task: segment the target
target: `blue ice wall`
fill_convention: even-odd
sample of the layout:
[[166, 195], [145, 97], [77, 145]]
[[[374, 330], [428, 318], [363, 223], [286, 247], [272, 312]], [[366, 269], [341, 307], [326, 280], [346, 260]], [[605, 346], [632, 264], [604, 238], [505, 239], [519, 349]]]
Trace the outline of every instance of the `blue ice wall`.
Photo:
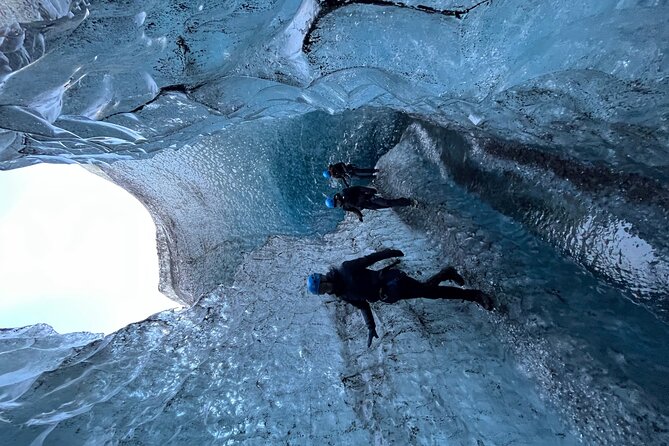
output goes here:
[[[668, 91], [669, 4], [662, 0], [572, 2], [497, 0], [468, 5], [447, 1], [226, 1], [214, 2], [10, 0], [0, 6], [0, 170], [43, 162], [88, 164], [138, 197], [155, 217], [161, 266], [161, 290], [192, 308], [158, 315], [106, 337], [62, 337], [43, 327], [0, 331], [0, 435], [15, 444], [279, 444], [664, 444], [669, 442], [668, 375], [669, 254]], [[407, 255], [400, 267], [420, 278], [452, 263], [472, 286], [494, 294], [498, 307], [492, 314], [460, 303], [415, 301], [373, 306], [382, 338], [367, 350], [360, 314], [335, 300], [306, 298], [304, 276], [382, 247], [400, 247]], [[323, 196], [336, 190], [320, 176], [325, 165], [340, 159], [381, 168], [375, 184], [383, 194], [414, 197], [420, 204], [410, 209], [365, 214], [365, 224], [322, 207]]]

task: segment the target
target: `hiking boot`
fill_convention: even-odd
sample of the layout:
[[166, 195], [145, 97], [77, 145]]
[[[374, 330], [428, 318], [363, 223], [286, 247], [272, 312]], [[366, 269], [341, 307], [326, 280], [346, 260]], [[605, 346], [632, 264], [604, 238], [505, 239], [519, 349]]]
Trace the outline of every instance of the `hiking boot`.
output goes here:
[[489, 311], [493, 310], [494, 306], [494, 302], [491, 296], [481, 291], [477, 291], [477, 295], [474, 299], [474, 301], [480, 305], [483, 308], [488, 311]]

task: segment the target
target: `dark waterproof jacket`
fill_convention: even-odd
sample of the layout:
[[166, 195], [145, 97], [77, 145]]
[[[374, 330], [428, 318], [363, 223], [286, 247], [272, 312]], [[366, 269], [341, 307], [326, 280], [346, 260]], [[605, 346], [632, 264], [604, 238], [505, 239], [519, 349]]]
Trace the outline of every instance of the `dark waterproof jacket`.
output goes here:
[[364, 186], [353, 186], [343, 189], [339, 195], [341, 200], [341, 206], [343, 210], [355, 213], [362, 222], [362, 216], [361, 209], [365, 208], [371, 198], [377, 194], [377, 190], [373, 188]]
[[335, 178], [343, 179], [351, 176], [354, 171], [354, 167], [352, 164], [348, 164], [341, 162], [329, 166], [328, 169], [329, 172], [332, 177]]
[[329, 172], [332, 177], [342, 180], [346, 187], [351, 186], [348, 180], [352, 176], [355, 171], [354, 165], [350, 164], [346, 164], [341, 162], [329, 166], [328, 169]]
[[377, 262], [389, 258], [403, 256], [403, 251], [387, 249], [355, 260], [343, 262], [341, 266], [330, 270], [326, 276], [327, 280], [333, 284], [333, 294], [361, 310], [369, 332], [375, 332], [375, 323], [369, 303], [377, 301], [381, 298], [382, 283], [382, 271], [375, 271], [367, 268]]

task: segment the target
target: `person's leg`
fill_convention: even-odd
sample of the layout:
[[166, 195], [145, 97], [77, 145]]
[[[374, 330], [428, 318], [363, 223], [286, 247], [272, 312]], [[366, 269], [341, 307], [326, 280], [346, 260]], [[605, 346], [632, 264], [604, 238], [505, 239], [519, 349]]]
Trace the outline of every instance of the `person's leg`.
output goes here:
[[375, 174], [371, 173], [355, 173], [354, 176], [361, 179], [373, 179], [375, 178]]
[[455, 287], [430, 285], [426, 283], [421, 283], [422, 286], [416, 288], [414, 292], [415, 297], [419, 297], [431, 299], [446, 299], [455, 300], [460, 299], [478, 303], [480, 306], [489, 311], [495, 307], [492, 299], [490, 296], [479, 290], [463, 289]]
[[355, 168], [353, 172], [357, 175], [373, 175], [378, 172], [378, 169], [370, 168]]
[[369, 199], [364, 203], [364, 208], [374, 210], [384, 209], [392, 207], [389, 200], [376, 196], [378, 197], [373, 197]]
[[396, 207], [409, 206], [413, 204], [412, 200], [407, 198], [387, 199], [379, 196], [375, 196], [368, 200], [365, 206], [368, 209], [373, 209], [375, 210]]
[[425, 281], [425, 284], [433, 286], [438, 285], [442, 282], [447, 280], [451, 280], [459, 285], [464, 285], [464, 280], [454, 267], [450, 266], [443, 269]]
[[428, 283], [421, 282], [411, 277], [399, 270], [391, 270], [386, 274], [384, 274], [384, 284], [382, 288], [384, 296], [381, 300], [387, 303], [394, 303], [400, 300], [404, 300], [416, 298], [463, 300], [477, 303], [485, 309], [489, 311], [495, 307], [491, 297], [479, 290], [465, 289], [455, 287], [432, 285]]
[[414, 204], [413, 200], [412, 200], [408, 198], [401, 197], [403, 198], [389, 199], [385, 199], [389, 207], [401, 207], [410, 206]]

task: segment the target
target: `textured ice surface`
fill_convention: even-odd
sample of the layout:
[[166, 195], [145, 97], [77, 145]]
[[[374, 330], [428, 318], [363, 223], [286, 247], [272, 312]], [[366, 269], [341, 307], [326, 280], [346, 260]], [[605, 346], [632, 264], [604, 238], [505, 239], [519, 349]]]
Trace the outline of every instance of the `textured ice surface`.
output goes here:
[[[400, 246], [408, 253], [404, 266], [412, 272], [434, 273], [430, 263], [441, 262], [427, 240], [403, 224], [391, 212], [368, 218], [375, 229], [371, 234], [351, 219], [336, 234], [320, 239], [273, 238], [265, 246], [247, 256], [230, 287], [222, 287], [181, 313], [167, 312], [134, 325], [89, 346], [69, 358], [66, 364], [12, 402], [18, 407], [2, 415], [10, 421], [4, 435], [24, 444], [49, 429], [47, 443], [133, 443], [236, 442], [248, 444], [329, 444], [447, 442], [454, 438], [481, 440], [485, 443], [522, 442], [529, 436], [561, 444], [576, 443], [568, 427], [529, 385], [529, 381], [506, 356], [509, 351], [495, 339], [495, 317], [460, 302], [420, 302], [375, 306], [381, 338], [370, 351], [366, 349], [366, 330], [358, 312], [331, 299], [311, 297], [304, 292], [304, 276], [314, 269], [323, 270], [333, 263], [386, 246]], [[37, 405], [39, 414], [29, 410]]]
[[[419, 9], [458, 9], [464, 6], [453, 1], [320, 3], [312, 0], [195, 2], [135, 1], [48, 2], [39, 0], [11, 0], [0, 6], [0, 169], [10, 169], [40, 162], [91, 164], [143, 201], [157, 223], [163, 292], [193, 307], [157, 315], [100, 340], [92, 335], [59, 336], [40, 326], [0, 332], [0, 437], [14, 444], [488, 444], [665, 444], [669, 442], [669, 256], [668, 3], [662, 0], [539, 1], [493, 0], [482, 4], [460, 19]], [[366, 350], [364, 325], [357, 311], [333, 300], [305, 295], [305, 275], [383, 247], [397, 247], [408, 253], [401, 266], [421, 278], [453, 263], [471, 285], [494, 294], [499, 308], [491, 314], [461, 302], [414, 301], [374, 306], [381, 338]], [[319, 173], [335, 159], [381, 167], [377, 185], [384, 194], [418, 198], [416, 208], [367, 214], [364, 224], [322, 206], [323, 195], [333, 191]]]

